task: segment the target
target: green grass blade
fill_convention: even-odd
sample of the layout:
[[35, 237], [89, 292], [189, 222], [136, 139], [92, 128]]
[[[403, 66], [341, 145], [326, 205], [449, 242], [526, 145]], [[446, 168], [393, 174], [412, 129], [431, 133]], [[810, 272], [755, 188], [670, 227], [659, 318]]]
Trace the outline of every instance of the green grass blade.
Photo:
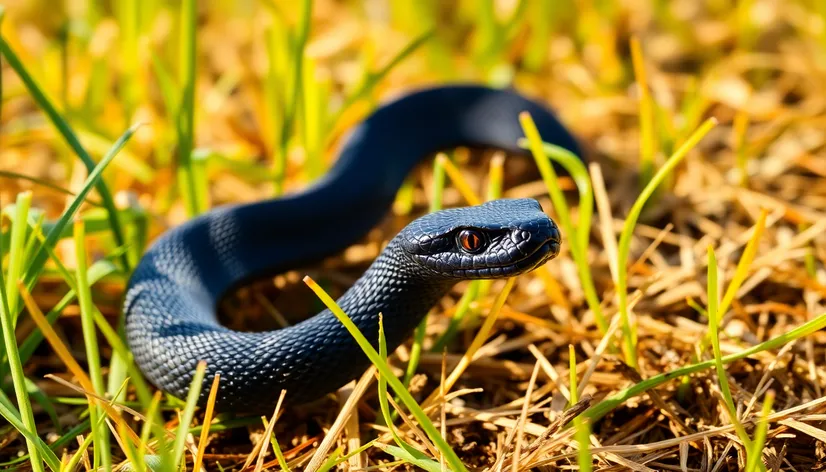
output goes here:
[[[90, 285], [94, 285], [97, 281], [111, 274], [115, 273], [118, 269], [111, 261], [106, 260], [97, 261], [89, 268], [87, 276]], [[34, 329], [21, 344], [19, 349], [21, 361], [25, 364], [43, 340], [43, 336], [39, 329]], [[76, 299], [76, 291], [71, 289], [46, 315], [46, 319], [52, 324], [59, 318], [62, 311]]]
[[27, 222], [32, 200], [32, 196], [31, 192], [26, 192], [18, 195], [15, 206], [15, 218], [11, 230], [11, 236], [10, 245], [8, 249], [9, 257], [6, 279], [6, 295], [8, 299], [8, 310], [12, 317], [12, 326], [16, 328], [19, 300], [16, 288], [16, 281], [20, 279], [22, 273], [25, 255], [24, 245], [28, 227]]
[[481, 285], [477, 279], [469, 283], [467, 289], [458, 303], [455, 312], [443, 334], [440, 336], [430, 349], [431, 352], [437, 353], [441, 353], [444, 349], [453, 339], [456, 335], [470, 310], [471, 303], [477, 298], [481, 290]]
[[[573, 419], [574, 428], [576, 428], [575, 437], [579, 446], [578, 449], [577, 460], [580, 471], [590, 472], [593, 467], [593, 459], [590, 450], [590, 429], [588, 423], [578, 416]], [[571, 397], [569, 404], [571, 406], [575, 405], [579, 400], [578, 396], [576, 360], [575, 349], [573, 345], [569, 345], [569, 389]]]
[[[134, 134], [140, 124], [136, 124], [127, 130], [115, 143], [108, 153], [88, 175], [80, 191], [49, 232], [40, 249], [29, 262], [29, 266], [24, 278], [24, 283], [30, 288], [43, 268], [48, 257], [48, 252], [46, 248], [53, 248], [64, 229], [74, 217], [87, 195], [100, 179], [103, 171]], [[110, 215], [116, 216], [115, 212]]]
[[[33, 449], [30, 449], [29, 460], [30, 465], [33, 471], [43, 470], [42, 461], [45, 460], [46, 464], [52, 471], [57, 472], [61, 471], [60, 461], [56, 455], [42, 439], [35, 433], [36, 429], [28, 429], [20, 419], [16, 412], [10, 409], [2, 402], [0, 402], [0, 415], [7, 421], [25, 437], [27, 442], [32, 444]], [[36, 450], [36, 455], [31, 454], [32, 450]], [[43, 459], [39, 459], [42, 455]]]
[[446, 472], [443, 471], [440, 463], [428, 457], [420, 451], [412, 448], [406, 448], [390, 445], [376, 445], [387, 453], [409, 464], [416, 466], [429, 472]]
[[[588, 305], [600, 330], [604, 334], [608, 328], [594, 284], [587, 258], [587, 249], [590, 232], [591, 218], [593, 211], [593, 193], [589, 175], [576, 155], [560, 147], [544, 143], [529, 113], [520, 114], [520, 123], [527, 139], [527, 147], [530, 149], [548, 191], [564, 232], [571, 236], [574, 242], [571, 246], [571, 251]], [[573, 176], [580, 194], [580, 215], [579, 226], [574, 226], [566, 200], [557, 182], [557, 175], [548, 158], [556, 160]]]
[[293, 61], [292, 68], [293, 74], [291, 78], [291, 95], [288, 99], [281, 128], [278, 155], [276, 156], [275, 167], [276, 180], [274, 184], [275, 195], [281, 194], [284, 189], [284, 180], [286, 176], [288, 147], [297, 113], [299, 96], [303, 93], [301, 76], [302, 78], [305, 48], [309, 37], [313, 0], [302, 0], [300, 17], [292, 52]]
[[340, 452], [340, 448], [335, 451], [331, 455], [319, 469], [318, 472], [329, 472], [333, 468], [346, 461], [350, 458], [365, 451], [374, 445], [377, 439], [371, 441], [350, 452], [345, 455], [339, 457]]
[[723, 364], [718, 332], [720, 322], [717, 263], [713, 248], [708, 246], [707, 284], [709, 331], [709, 337], [711, 341], [714, 355], [715, 366], [726, 409], [737, 434], [748, 450], [751, 446], [751, 440], [739, 420], [735, 404], [731, 393], [727, 375]]
[[183, 456], [185, 448], [186, 437], [190, 430], [190, 426], [193, 418], [207, 366], [205, 361], [200, 361], [197, 366], [196, 371], [191, 382], [184, 410], [180, 417], [180, 421], [176, 432], [173, 450], [173, 457], [176, 467], [182, 463]]
[[[614, 394], [606, 398], [583, 413], [583, 416], [591, 419], [593, 423], [628, 400], [670, 381], [688, 375], [716, 367], [714, 359], [696, 363], [654, 376]], [[774, 338], [736, 353], [721, 357], [721, 363], [726, 364], [747, 358], [761, 352], [776, 349], [795, 340], [802, 338], [820, 330], [826, 328], [826, 313], [823, 313], [800, 326]]]
[[337, 123], [340, 117], [355, 103], [371, 95], [374, 89], [394, 68], [417, 50], [424, 44], [433, 37], [435, 33], [435, 29], [430, 29], [415, 38], [394, 56], [389, 62], [376, 72], [371, 72], [367, 73], [364, 79], [358, 87], [355, 92], [348, 95], [340, 109], [331, 120], [331, 127]]
[[54, 404], [50, 396], [49, 396], [40, 389], [36, 383], [27, 377], [25, 380], [27, 391], [30, 398], [34, 399], [41, 407], [55, 426], [57, 434], [62, 434], [62, 429], [59, 418], [55, 409]]
[[[20, 60], [4, 39], [0, 35], [0, 51], [12, 68], [20, 78], [37, 104], [46, 114], [70, 147], [85, 165], [90, 177], [97, 167], [94, 161], [81, 144], [77, 136], [68, 123], [60, 114], [33, 78], [28, 72]], [[125, 243], [124, 234], [120, 223], [117, 218], [116, 207], [112, 195], [107, 186], [102, 180], [95, 179], [95, 184], [104, 206], [107, 210], [111, 229], [116, 245], [121, 246]], [[125, 255], [120, 259], [125, 269], [129, 269], [128, 261]], [[117, 142], [113, 147], [117, 147]]]
[[180, 100], [176, 118], [178, 138], [178, 173], [179, 183], [187, 212], [190, 217], [195, 216], [205, 209], [201, 204], [197, 191], [196, 172], [193, 167], [192, 154], [194, 150], [195, 114], [196, 50], [197, 0], [184, 0], [181, 7], [181, 40], [180, 63], [182, 65], [180, 81], [181, 87]]
[[628, 305], [627, 282], [627, 266], [630, 250], [630, 246], [635, 226], [645, 204], [660, 184], [685, 157], [688, 153], [717, 123], [716, 118], [709, 118], [699, 128], [664, 164], [649, 181], [633, 205], [624, 223], [619, 242], [617, 267], [620, 269], [618, 274], [617, 289], [619, 312], [622, 320], [623, 338], [623, 347], [626, 363], [636, 370], [638, 367], [636, 349], [636, 332], [635, 327], [631, 325]]
[[[26, 381], [19, 355], [18, 347], [15, 335], [15, 322], [16, 318], [10, 310], [10, 293], [17, 294], [17, 290], [7, 290], [5, 278], [0, 267], [0, 328], [2, 328], [2, 337], [15, 394], [19, 410], [20, 425], [23, 429], [16, 426], [26, 438], [27, 449], [31, 458], [31, 464], [33, 472], [43, 472], [43, 460], [36, 441], [29, 437], [26, 432], [32, 432], [36, 437], [37, 425], [34, 419], [26, 385]], [[27, 192], [19, 194], [17, 199], [18, 211], [18, 218], [14, 225], [26, 228], [27, 214], [31, 201], [31, 193]], [[23, 240], [20, 236], [16, 248], [13, 244], [12, 249], [22, 253], [23, 249]], [[21, 254], [12, 254], [11, 258], [22, 258]], [[0, 261], [2, 261], [4, 251], [0, 247]], [[20, 234], [19, 230], [12, 228], [13, 232]]]
[[[81, 220], [76, 220], [74, 227], [75, 231], [75, 243], [77, 263], [76, 276], [76, 288], [81, 317], [81, 324], [86, 352], [88, 371], [95, 394], [101, 396], [105, 395], [106, 390], [103, 378], [98, 338], [94, 318], [94, 309], [88, 276], [85, 228]], [[110, 470], [112, 466], [111, 450], [110, 446], [111, 440], [109, 431], [106, 425], [93, 429], [95, 467], [102, 466], [106, 470]], [[105, 416], [103, 408], [97, 402], [94, 406], [90, 406], [90, 417], [93, 425], [98, 425], [98, 418]]]
[[746, 472], [754, 472], [766, 470], [765, 466], [761, 460], [768, 428], [768, 417], [771, 412], [775, 397], [775, 392], [771, 390], [766, 393], [763, 404], [759, 421], [758, 421], [755, 433], [755, 439], [749, 452], [746, 468]]
[[306, 275], [304, 281], [333, 313], [353, 337], [367, 356], [376, 367], [380, 375], [385, 378], [389, 385], [407, 408], [436, 447], [444, 456], [447, 462], [455, 472], [466, 472], [467, 470], [451, 447], [444, 439], [425, 413], [401, 382], [393, 373], [353, 322], [324, 290], [314, 281]]
[[[84, 439], [67, 464], [62, 470], [67, 471], [75, 471], [84, 453], [91, 444], [95, 436], [89, 433]], [[101, 416], [93, 427], [95, 429], [105, 428], [105, 416]]]
[[[438, 462], [433, 461], [420, 453], [414, 448], [399, 437], [395, 428], [393, 415], [390, 410], [388, 399], [387, 380], [383, 375], [379, 375], [378, 384], [378, 397], [383, 419], [399, 449], [405, 457], [395, 456], [411, 463], [417, 464], [423, 460], [432, 462], [439, 466]], [[387, 352], [386, 339], [383, 326], [383, 317], [379, 313], [379, 357], [386, 367], [387, 365]]]

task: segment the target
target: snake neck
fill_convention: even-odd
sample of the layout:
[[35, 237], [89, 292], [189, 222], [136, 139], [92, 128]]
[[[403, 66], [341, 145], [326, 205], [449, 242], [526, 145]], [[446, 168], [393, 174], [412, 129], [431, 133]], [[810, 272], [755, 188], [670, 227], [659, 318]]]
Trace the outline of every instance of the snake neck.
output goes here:
[[455, 279], [434, 277], [430, 273], [426, 278], [421, 274], [422, 268], [410, 260], [404, 253], [399, 242], [394, 238], [358, 281], [336, 301], [373, 344], [378, 334], [376, 319], [382, 314], [388, 349], [392, 352], [412, 331], [427, 313], [450, 289], [456, 283]]

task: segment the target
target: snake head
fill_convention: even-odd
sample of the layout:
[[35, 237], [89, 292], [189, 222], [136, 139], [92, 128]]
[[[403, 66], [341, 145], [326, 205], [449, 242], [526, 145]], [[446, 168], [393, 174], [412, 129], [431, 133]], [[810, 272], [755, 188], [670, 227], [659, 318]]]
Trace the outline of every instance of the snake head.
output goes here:
[[443, 210], [422, 216], [403, 229], [397, 237], [404, 251], [415, 265], [433, 273], [449, 278], [472, 279], [487, 279], [513, 276], [530, 271], [558, 255], [562, 237], [555, 222], [545, 214], [537, 201], [533, 199], [500, 199], [473, 206]]

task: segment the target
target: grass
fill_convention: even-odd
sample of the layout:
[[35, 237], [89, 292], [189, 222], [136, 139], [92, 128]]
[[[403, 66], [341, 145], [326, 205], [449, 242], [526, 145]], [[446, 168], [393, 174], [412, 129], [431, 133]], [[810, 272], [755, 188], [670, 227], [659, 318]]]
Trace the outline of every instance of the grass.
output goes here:
[[[822, 466], [824, 354], [826, 172], [822, 129], [826, 35], [816, 23], [826, 17], [818, 2], [702, 2], [685, 11], [668, 7], [667, 2], [598, 2], [575, 8], [572, 1], [397, 3], [382, 12], [350, 2], [121, 2], [111, 12], [94, 2], [67, 3], [65, 10], [36, 0], [5, 4], [0, 31], [0, 328], [0, 417], [0, 468], [31, 470], [116, 469], [302, 470], [312, 463], [312, 471], [418, 468], [431, 471], [564, 469], [709, 470], [812, 470]], [[391, 216], [350, 252], [273, 279], [282, 297], [272, 304], [280, 312], [307, 313], [302, 276], [328, 307], [403, 224], [421, 213], [504, 197], [536, 197], [563, 230], [563, 253], [544, 267], [516, 279], [463, 283], [444, 298], [398, 351], [373, 350], [342, 313], [336, 312], [371, 358], [377, 374], [312, 406], [271, 405], [272, 417], [215, 414], [216, 375], [206, 407], [196, 407], [199, 379], [183, 400], [158, 393], [135, 366], [122, 334], [121, 299], [126, 282], [147, 244], [167, 229], [215, 206], [260, 200], [303, 189], [327, 171], [344, 136], [377, 105], [397, 93], [432, 83], [459, 80], [514, 87], [549, 104], [584, 144], [588, 163], [546, 141], [527, 114], [518, 118], [526, 137], [518, 143], [533, 159], [473, 150], [446, 150], [409, 175]], [[269, 317], [255, 300], [273, 297], [267, 282], [236, 293], [229, 302], [247, 329], [268, 328]]]
[[[88, 277], [88, 272], [85, 228], [82, 220], [75, 220], [74, 229], [74, 240], [76, 252], [77, 267], [76, 274], [77, 280], [76, 285], [81, 317], [81, 323], [89, 374], [93, 391], [96, 395], [103, 395], [105, 390], [97, 335], [93, 310], [94, 310]], [[112, 465], [110, 435], [107, 426], [98, 420], [104, 415], [102, 408], [90, 405], [90, 421], [98, 427], [90, 431], [95, 445], [93, 467], [98, 468], [111, 469]]]

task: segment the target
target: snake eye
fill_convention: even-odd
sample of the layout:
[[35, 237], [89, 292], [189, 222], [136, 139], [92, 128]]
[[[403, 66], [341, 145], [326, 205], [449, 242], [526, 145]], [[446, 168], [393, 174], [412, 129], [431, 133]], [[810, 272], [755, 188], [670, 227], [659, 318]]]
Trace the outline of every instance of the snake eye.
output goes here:
[[457, 240], [458, 239], [459, 244], [464, 251], [470, 253], [477, 253], [484, 247], [484, 240], [482, 234], [474, 230], [466, 229], [459, 232]]

